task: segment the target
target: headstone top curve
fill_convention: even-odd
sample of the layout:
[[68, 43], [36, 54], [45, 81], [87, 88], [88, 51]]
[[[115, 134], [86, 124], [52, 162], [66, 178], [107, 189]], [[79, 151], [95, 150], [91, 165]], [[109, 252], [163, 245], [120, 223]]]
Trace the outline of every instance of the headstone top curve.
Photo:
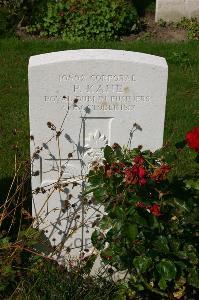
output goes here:
[[95, 60], [100, 61], [100, 60], [125, 61], [130, 61], [136, 63], [141, 63], [145, 64], [158, 66], [167, 69], [168, 67], [166, 60], [162, 57], [149, 54], [142, 53], [130, 51], [121, 50], [103, 49], [80, 49], [78, 50], [70, 50], [54, 52], [37, 55], [31, 56], [29, 62], [29, 68], [38, 66], [43, 65], [57, 63], [67, 61]]

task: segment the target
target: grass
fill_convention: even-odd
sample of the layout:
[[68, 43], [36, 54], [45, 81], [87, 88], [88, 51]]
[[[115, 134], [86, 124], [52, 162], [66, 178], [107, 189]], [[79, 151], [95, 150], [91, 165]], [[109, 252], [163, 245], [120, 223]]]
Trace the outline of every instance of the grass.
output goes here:
[[68, 272], [67, 269], [54, 263], [43, 260], [38, 260], [38, 262], [32, 264], [28, 271], [28, 276], [26, 277], [21, 274], [21, 279], [18, 284], [17, 288], [12, 288], [10, 293], [7, 288], [4, 295], [1, 295], [6, 297], [1, 299], [20, 300], [42, 300], [46, 299], [57, 300], [55, 299], [76, 300], [80, 299], [89, 300], [103, 300], [114, 299], [114, 295], [117, 290], [116, 286], [110, 279], [109, 281], [104, 278], [96, 276], [97, 277], [92, 277], [87, 274], [78, 268], [72, 271]]
[[[169, 139], [174, 143], [183, 139], [185, 134], [191, 127], [196, 125], [199, 118], [199, 109], [198, 105], [199, 85], [197, 81], [199, 73], [199, 42], [170, 43], [160, 43], [141, 41], [122, 43], [124, 42], [94, 43], [69, 44], [63, 41], [43, 41], [39, 40], [35, 41], [24, 41], [11, 38], [0, 40], [0, 108], [0, 190], [7, 185], [13, 174], [14, 160], [14, 154], [13, 147], [17, 142], [20, 147], [20, 154], [22, 159], [28, 158], [29, 152], [29, 132], [28, 109], [28, 86], [27, 71], [29, 56], [38, 54], [55, 51], [84, 48], [105, 48], [120, 49], [141, 52], [165, 57], [169, 65], [169, 74], [168, 89], [164, 138], [165, 143]], [[183, 161], [179, 164], [177, 172], [181, 174], [189, 169], [190, 153], [188, 150], [183, 156]], [[17, 135], [12, 131], [17, 128]]]

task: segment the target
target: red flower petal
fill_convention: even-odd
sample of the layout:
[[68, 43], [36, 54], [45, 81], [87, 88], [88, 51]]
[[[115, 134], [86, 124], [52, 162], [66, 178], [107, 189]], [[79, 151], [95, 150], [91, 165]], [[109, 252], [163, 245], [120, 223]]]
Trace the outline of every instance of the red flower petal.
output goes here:
[[189, 147], [199, 153], [199, 126], [197, 127], [191, 128], [193, 129], [186, 134], [186, 142], [187, 142]]

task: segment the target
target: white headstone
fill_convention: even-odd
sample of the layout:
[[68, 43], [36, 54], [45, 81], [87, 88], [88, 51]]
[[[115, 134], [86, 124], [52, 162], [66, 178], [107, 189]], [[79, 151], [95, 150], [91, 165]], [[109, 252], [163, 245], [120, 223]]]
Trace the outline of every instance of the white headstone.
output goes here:
[[[100, 149], [107, 144], [111, 145], [116, 142], [122, 145], [131, 144], [131, 147], [141, 145], [148, 149], [154, 150], [161, 147], [163, 143], [163, 138], [168, 71], [167, 64], [164, 58], [133, 52], [113, 50], [95, 50], [80, 50], [51, 53], [30, 57], [29, 67], [30, 129], [32, 138], [31, 143], [31, 155], [34, 156], [32, 168], [33, 212], [40, 229], [44, 230], [45, 234], [60, 253], [57, 257], [61, 260], [70, 257], [79, 257], [80, 251], [91, 248], [91, 242], [92, 224], [99, 216], [101, 210], [82, 200], [81, 194], [84, 177], [90, 161], [100, 155]], [[142, 130], [137, 130], [132, 134], [135, 128], [134, 123], [138, 123]]]
[[199, 19], [199, 0], [156, 0], [156, 18], [155, 16], [156, 21], [162, 19], [169, 22], [178, 21], [183, 17], [191, 18], [195, 18]]

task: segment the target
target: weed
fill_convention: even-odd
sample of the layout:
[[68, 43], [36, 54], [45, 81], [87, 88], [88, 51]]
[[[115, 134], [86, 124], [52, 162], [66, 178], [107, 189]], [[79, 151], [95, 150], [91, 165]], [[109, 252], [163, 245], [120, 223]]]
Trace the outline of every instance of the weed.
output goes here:
[[189, 40], [199, 40], [199, 23], [197, 19], [195, 18], [187, 19], [189, 18], [184, 17], [175, 25], [179, 28], [185, 29], [187, 31], [187, 35]]
[[166, 27], [167, 23], [165, 20], [161, 19], [159, 19], [157, 25], [158, 23], [158, 26], [162, 27]]

